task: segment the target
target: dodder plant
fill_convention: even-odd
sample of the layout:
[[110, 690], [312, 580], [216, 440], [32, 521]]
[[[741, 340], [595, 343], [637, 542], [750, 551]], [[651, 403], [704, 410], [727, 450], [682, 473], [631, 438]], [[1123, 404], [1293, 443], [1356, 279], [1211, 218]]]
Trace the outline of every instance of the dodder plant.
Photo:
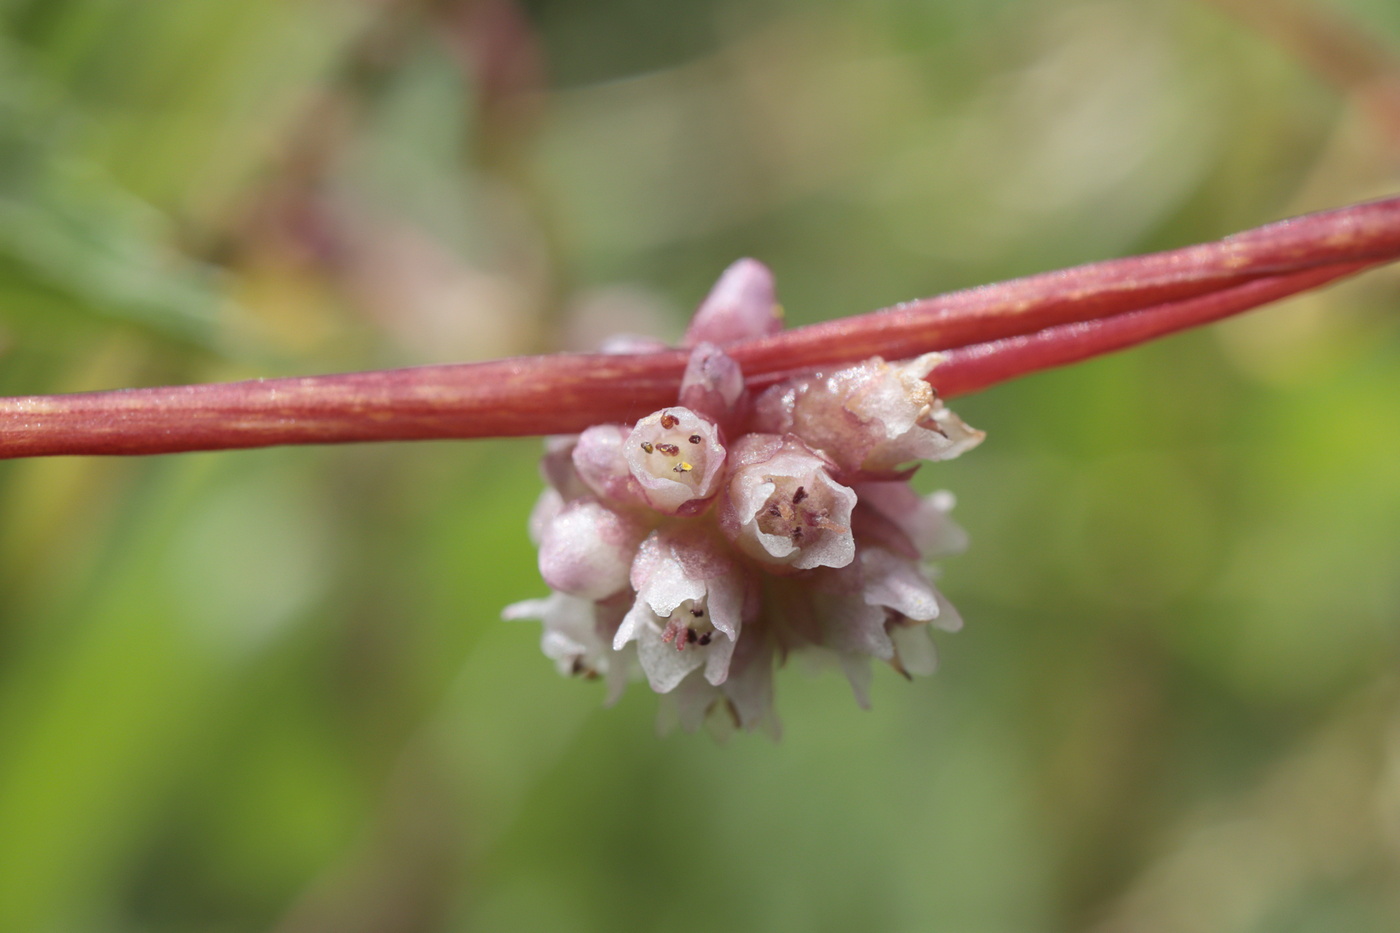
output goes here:
[[795, 650], [826, 654], [845, 669], [862, 703], [872, 657], [909, 674], [931, 672], [934, 659], [927, 627], [958, 628], [960, 620], [933, 586], [923, 562], [958, 548], [962, 535], [946, 518], [951, 496], [917, 497], [907, 486], [912, 461], [948, 459], [976, 445], [983, 438], [944, 407], [943, 400], [1048, 367], [1063, 365], [1229, 316], [1400, 258], [1400, 197], [1290, 219], [1186, 249], [1087, 265], [908, 303], [881, 311], [783, 332], [772, 280], [763, 265], [744, 259], [729, 269], [697, 312], [680, 350], [634, 339], [597, 354], [568, 354], [352, 374], [0, 400], [0, 458], [65, 454], [138, 454], [357, 441], [552, 435], [543, 468], [549, 486], [530, 521], [551, 597], [511, 606], [506, 615], [544, 619], [544, 651], [567, 673], [606, 676], [613, 697], [635, 672], [678, 701], [672, 709], [682, 724], [775, 728], [771, 681], [773, 666]]

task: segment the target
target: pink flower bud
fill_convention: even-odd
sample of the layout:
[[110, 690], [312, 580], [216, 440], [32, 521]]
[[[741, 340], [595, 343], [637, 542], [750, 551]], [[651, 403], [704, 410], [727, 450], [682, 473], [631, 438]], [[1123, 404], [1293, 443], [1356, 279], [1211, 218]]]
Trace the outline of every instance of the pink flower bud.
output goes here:
[[691, 353], [679, 393], [680, 404], [717, 422], [722, 422], [735, 412], [744, 390], [744, 381], [739, 365], [714, 344], [700, 343]]
[[721, 527], [745, 554], [766, 565], [794, 570], [847, 566], [855, 557], [855, 542], [851, 528], [852, 510], [858, 500], [854, 491], [831, 478], [830, 463], [792, 436], [746, 435], [734, 449], [734, 465], [720, 510]]
[[692, 671], [703, 668], [705, 679], [715, 686], [724, 682], [741, 629], [746, 587], [741, 571], [717, 543], [701, 531], [690, 529], [668, 529], [655, 532], [643, 542], [632, 565], [631, 581], [638, 597], [618, 628], [613, 645], [618, 650], [636, 640], [639, 661], [654, 691], [665, 693], [675, 688]]
[[564, 507], [564, 499], [556, 489], [547, 487], [541, 494], [530, 514], [527, 527], [530, 539], [537, 547], [540, 543], [546, 528]]
[[540, 471], [546, 483], [560, 494], [565, 501], [592, 494], [579, 475], [573, 463], [573, 453], [579, 438], [575, 435], [556, 435], [545, 438], [545, 452], [540, 464]]
[[697, 310], [684, 337], [684, 346], [695, 346], [703, 342], [724, 346], [740, 341], [775, 334], [782, 328], [781, 309], [776, 300], [772, 273], [764, 264], [752, 259], [740, 259], [726, 269]]
[[631, 429], [624, 425], [607, 424], [590, 427], [581, 434], [572, 450], [572, 465], [585, 488], [606, 501], [619, 505], [646, 507], [648, 503], [640, 485], [632, 474], [623, 449]]
[[542, 577], [552, 588], [571, 595], [596, 600], [611, 596], [627, 586], [633, 557], [647, 529], [634, 519], [616, 513], [594, 499], [581, 499], [567, 504], [543, 526], [540, 543], [539, 566]]
[[984, 434], [968, 427], [940, 403], [924, 378], [941, 358], [938, 354], [927, 354], [904, 364], [889, 364], [878, 357], [827, 375], [800, 378], [771, 387], [756, 403], [755, 422], [760, 429], [777, 433], [794, 432], [809, 445], [828, 455], [847, 472], [887, 473], [912, 460], [948, 460], [981, 442]]
[[626, 439], [623, 452], [632, 475], [640, 485], [645, 500], [656, 510], [674, 515], [690, 502], [698, 504], [718, 492], [726, 454], [715, 425], [687, 408], [676, 406], [661, 410], [640, 420]]

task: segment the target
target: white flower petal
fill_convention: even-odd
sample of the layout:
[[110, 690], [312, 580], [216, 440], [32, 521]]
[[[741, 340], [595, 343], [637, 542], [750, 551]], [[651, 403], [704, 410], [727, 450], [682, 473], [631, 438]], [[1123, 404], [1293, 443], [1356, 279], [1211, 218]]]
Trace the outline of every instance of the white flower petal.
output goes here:
[[912, 620], [924, 622], [934, 619], [939, 614], [939, 606], [934, 588], [913, 562], [898, 557], [880, 548], [866, 548], [862, 554], [862, 569], [864, 573], [863, 597], [868, 604], [891, 608]]
[[[724, 683], [728, 676], [730, 663], [735, 649], [735, 642], [727, 636], [721, 637], [717, 636], [712, 638], [711, 643], [700, 650], [706, 651], [705, 666], [705, 679], [717, 686]], [[696, 646], [690, 646], [686, 651], [694, 651]]]
[[[519, 602], [506, 607], [501, 617], [508, 621], [538, 618], [544, 625], [541, 641], [542, 652], [553, 661], [561, 674], [577, 674], [587, 671], [607, 676], [612, 683], [616, 658], [598, 632], [598, 605], [591, 601], [556, 592], [547, 598]], [[620, 691], [621, 685], [614, 685], [613, 690]], [[625, 666], [621, 672], [625, 679]]]
[[939, 613], [937, 618], [932, 624], [941, 629], [948, 632], [957, 632], [963, 628], [964, 622], [958, 610], [945, 598], [941, 592], [934, 591], [939, 604]]
[[648, 625], [642, 629], [637, 640], [638, 657], [652, 689], [660, 694], [670, 692], [690, 673], [706, 663], [708, 653], [691, 645], [679, 651], [673, 643], [663, 642], [658, 628], [654, 625]]
[[937, 653], [927, 625], [903, 626], [891, 626], [890, 636], [894, 644], [900, 665], [909, 675], [926, 676], [933, 674], [937, 667]]

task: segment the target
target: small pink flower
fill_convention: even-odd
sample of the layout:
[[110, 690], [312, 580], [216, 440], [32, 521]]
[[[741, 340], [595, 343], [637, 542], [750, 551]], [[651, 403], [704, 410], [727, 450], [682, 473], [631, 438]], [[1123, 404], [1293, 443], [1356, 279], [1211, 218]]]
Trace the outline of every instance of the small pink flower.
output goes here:
[[796, 379], [770, 388], [756, 403], [755, 423], [768, 432], [797, 434], [811, 446], [828, 454], [842, 469], [852, 473], [888, 473], [911, 460], [949, 460], [981, 442], [985, 434], [970, 428], [944, 407], [925, 378], [941, 358], [939, 354], [928, 354], [903, 364], [890, 364], [877, 357], [823, 376]]
[[829, 461], [808, 449], [797, 437], [755, 434], [744, 436], [733, 449], [734, 464], [720, 509], [721, 528], [750, 558], [773, 567], [805, 570], [820, 567], [844, 567], [854, 559], [856, 547], [851, 527], [851, 514], [857, 500], [855, 492], [831, 478]]
[[715, 686], [725, 681], [736, 642], [741, 634], [746, 585], [741, 571], [718, 543], [699, 529], [680, 529], [655, 532], [642, 543], [631, 569], [631, 580], [637, 598], [618, 629], [612, 646], [618, 650], [636, 640], [639, 660], [654, 690], [664, 693], [674, 689], [690, 672], [703, 667], [705, 679]]
[[674, 406], [654, 413], [638, 421], [623, 444], [623, 453], [632, 475], [637, 481], [647, 502], [658, 511], [674, 515], [686, 506], [696, 507], [718, 492], [726, 456], [725, 448], [720, 442], [718, 430], [712, 422], [684, 407]]
[[636, 664], [635, 651], [612, 649], [612, 636], [621, 620], [623, 606], [616, 600], [598, 602], [556, 592], [545, 598], [519, 602], [506, 607], [501, 614], [504, 620], [538, 619], [544, 623], [541, 645], [542, 652], [555, 663], [561, 674], [590, 678], [603, 677], [607, 684], [606, 702], [609, 706], [619, 698]]

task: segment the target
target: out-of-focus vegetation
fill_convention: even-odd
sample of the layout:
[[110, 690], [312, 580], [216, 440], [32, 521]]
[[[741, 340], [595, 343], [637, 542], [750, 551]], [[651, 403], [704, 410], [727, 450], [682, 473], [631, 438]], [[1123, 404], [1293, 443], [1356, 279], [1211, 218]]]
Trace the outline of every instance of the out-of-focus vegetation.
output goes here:
[[[784, 741], [653, 735], [654, 696], [635, 686], [615, 710], [600, 709], [601, 685], [561, 680], [538, 652], [534, 625], [496, 621], [501, 605], [543, 593], [523, 524], [536, 490], [533, 441], [418, 444], [0, 464], [0, 931], [817, 930], [1392, 931], [1400, 927], [1400, 277], [1391, 271], [1144, 350], [1002, 387], [955, 406], [990, 439], [966, 459], [927, 469], [924, 483], [956, 491], [973, 550], [945, 566], [944, 587], [968, 621], [933, 680], [910, 683], [882, 670], [866, 713], [837, 676], [780, 675]], [[1188, 242], [1400, 189], [1399, 75], [1400, 7], [1391, 0], [1279, 3], [1106, 0], [533, 0], [178, 0], [9, 0], [0, 4], [0, 392], [21, 394], [391, 366], [584, 346], [617, 329], [673, 335], [719, 269], [744, 254], [774, 266], [791, 322], [816, 321], [997, 278]]]

